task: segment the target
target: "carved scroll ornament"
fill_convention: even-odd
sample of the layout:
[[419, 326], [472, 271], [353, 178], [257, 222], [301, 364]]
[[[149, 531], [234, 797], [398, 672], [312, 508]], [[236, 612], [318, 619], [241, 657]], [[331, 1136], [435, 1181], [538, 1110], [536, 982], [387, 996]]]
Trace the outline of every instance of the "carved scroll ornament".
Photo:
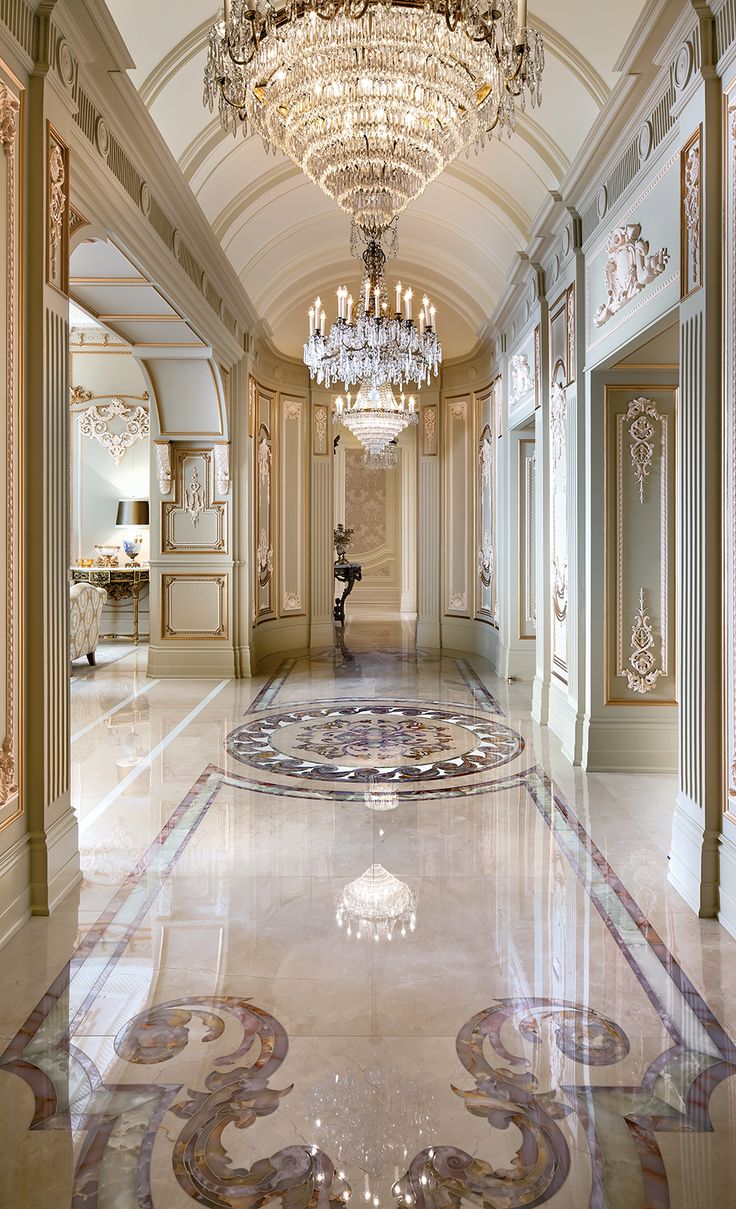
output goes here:
[[625, 671], [629, 690], [642, 695], [649, 693], [654, 689], [657, 679], [665, 673], [663, 668], [657, 666], [652, 650], [655, 644], [654, 636], [649, 617], [646, 613], [643, 587], [640, 591], [639, 606], [635, 614], [631, 638], [631, 654], [629, 660], [630, 668]]
[[172, 475], [170, 455], [170, 446], [168, 442], [157, 443], [155, 448], [156, 470], [160, 493], [163, 497], [170, 493], [172, 484]]
[[649, 242], [641, 237], [641, 226], [637, 224], [620, 225], [611, 233], [608, 243], [608, 258], [604, 271], [608, 299], [595, 313], [594, 322], [597, 327], [601, 327], [647, 286], [663, 273], [670, 259], [669, 251], [663, 247], [653, 254], [649, 252]]
[[214, 446], [214, 462], [217, 494], [222, 497], [228, 495], [230, 488], [230, 452], [229, 445], [225, 444], [219, 444]]
[[511, 358], [512, 401], [517, 402], [533, 391], [533, 382], [528, 357], [524, 354], [517, 354]]
[[51, 282], [55, 282], [59, 273], [58, 257], [62, 245], [66, 199], [64, 188], [66, 177], [64, 154], [58, 144], [52, 143], [50, 147], [48, 167], [49, 181], [49, 273]]
[[201, 515], [205, 509], [204, 489], [199, 476], [199, 467], [195, 464], [193, 468], [189, 484], [185, 489], [184, 498], [184, 510], [191, 518], [193, 527], [197, 526]]
[[[128, 450], [138, 441], [147, 438], [150, 434], [150, 418], [148, 410], [140, 405], [133, 407], [126, 404], [119, 399], [113, 399], [108, 405], [92, 406], [79, 413], [81, 434], [96, 441], [109, 452], [116, 465], [120, 464]], [[124, 426], [122, 431], [114, 431], [109, 427], [111, 420], [120, 419]]]

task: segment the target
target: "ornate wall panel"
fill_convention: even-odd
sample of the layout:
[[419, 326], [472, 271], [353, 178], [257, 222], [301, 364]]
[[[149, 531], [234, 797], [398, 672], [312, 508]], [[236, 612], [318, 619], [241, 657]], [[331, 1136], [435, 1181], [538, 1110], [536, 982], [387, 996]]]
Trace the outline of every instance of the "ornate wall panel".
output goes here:
[[330, 439], [329, 408], [322, 404], [314, 404], [312, 410], [312, 433], [313, 455], [318, 456], [327, 456], [330, 451]]
[[23, 582], [19, 526], [21, 502], [21, 451], [20, 356], [21, 307], [19, 293], [20, 269], [20, 201], [19, 184], [22, 175], [21, 154], [21, 94], [0, 75], [0, 211], [2, 215], [0, 247], [0, 296], [2, 300], [0, 319], [5, 336], [0, 351], [2, 362], [2, 406], [0, 420], [0, 448], [5, 480], [3, 518], [0, 527], [0, 554], [4, 571], [5, 586], [0, 603], [3, 623], [0, 627], [0, 650], [5, 676], [0, 698], [0, 830], [22, 812], [20, 756], [21, 708], [20, 696], [21, 604], [19, 586]]
[[162, 574], [162, 637], [167, 640], [226, 640], [228, 636], [227, 576], [204, 573]]
[[280, 403], [281, 422], [280, 429], [281, 485], [280, 530], [280, 583], [282, 615], [304, 615], [307, 610], [306, 590], [307, 506], [304, 458], [307, 438], [306, 429], [308, 406], [306, 399], [281, 395]]
[[[479, 619], [487, 621], [498, 627], [499, 620], [497, 487], [498, 467], [498, 446], [502, 389], [502, 380], [499, 376], [487, 391], [482, 392], [477, 398], [477, 496], [476, 519], [476, 613]], [[526, 370], [523, 366], [518, 372], [525, 374]], [[526, 394], [530, 387], [524, 382]]]
[[172, 473], [175, 495], [174, 500], [162, 502], [161, 542], [163, 554], [225, 553], [227, 549], [227, 515], [228, 505], [224, 502], [215, 502], [218, 495], [216, 480], [215, 453], [214, 448], [188, 448], [174, 445], [172, 449]]
[[675, 700], [675, 596], [674, 567], [675, 503], [675, 448], [677, 388], [607, 386], [606, 391], [606, 550], [607, 590], [606, 631], [607, 703], [646, 704], [672, 704]]
[[436, 456], [439, 449], [438, 407], [434, 405], [427, 405], [420, 408], [420, 448], [423, 456]]
[[444, 487], [445, 525], [445, 574], [444, 607], [446, 613], [469, 617], [471, 608], [470, 544], [473, 534], [473, 477], [467, 472], [475, 457], [473, 435], [471, 397], [464, 396], [445, 399], [444, 406], [445, 483]]
[[533, 640], [536, 636], [536, 520], [535, 516], [536, 498], [536, 444], [534, 439], [522, 439], [519, 443], [519, 554], [519, 609], [518, 628], [519, 638]]
[[274, 553], [275, 511], [277, 485], [275, 471], [275, 430], [277, 403], [276, 396], [256, 384], [256, 419], [254, 461], [254, 561], [255, 567], [254, 608], [256, 621], [272, 619], [278, 615], [278, 603], [275, 570], [277, 564]]

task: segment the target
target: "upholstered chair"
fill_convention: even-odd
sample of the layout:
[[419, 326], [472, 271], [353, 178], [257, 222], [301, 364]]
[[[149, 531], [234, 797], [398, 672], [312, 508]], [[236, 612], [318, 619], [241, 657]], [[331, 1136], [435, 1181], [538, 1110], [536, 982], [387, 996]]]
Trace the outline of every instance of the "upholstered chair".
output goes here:
[[85, 582], [81, 582], [72, 585], [70, 589], [70, 635], [71, 659], [75, 660], [85, 655], [92, 666], [96, 661], [95, 653], [99, 635], [100, 620], [103, 606], [107, 598], [106, 590]]

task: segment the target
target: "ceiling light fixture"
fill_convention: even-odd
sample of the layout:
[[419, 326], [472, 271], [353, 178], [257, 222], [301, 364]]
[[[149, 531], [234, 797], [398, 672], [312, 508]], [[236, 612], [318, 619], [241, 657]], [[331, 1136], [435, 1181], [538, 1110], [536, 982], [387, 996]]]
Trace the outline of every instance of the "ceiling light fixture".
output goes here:
[[339, 927], [345, 925], [348, 937], [355, 933], [357, 940], [366, 934], [377, 942], [382, 938], [390, 940], [398, 927], [402, 937], [416, 929], [416, 895], [406, 884], [395, 877], [380, 864], [373, 864], [362, 876], [345, 886], [338, 899], [336, 916]]
[[349, 392], [345, 401], [339, 395], [335, 401], [333, 419], [347, 427], [360, 442], [369, 455], [379, 457], [405, 428], [418, 421], [414, 396], [408, 399], [402, 394], [397, 402], [389, 385], [384, 383], [377, 388], [369, 384], [362, 385], [354, 402]]
[[212, 110], [216, 101], [224, 128], [252, 128], [268, 146], [278, 148], [360, 225], [369, 229], [383, 229], [463, 151], [481, 146], [492, 129], [514, 131], [518, 107], [540, 104], [544, 54], [541, 36], [527, 25], [527, 0], [275, 0], [255, 0], [226, 0], [219, 20], [211, 26], [203, 98]]

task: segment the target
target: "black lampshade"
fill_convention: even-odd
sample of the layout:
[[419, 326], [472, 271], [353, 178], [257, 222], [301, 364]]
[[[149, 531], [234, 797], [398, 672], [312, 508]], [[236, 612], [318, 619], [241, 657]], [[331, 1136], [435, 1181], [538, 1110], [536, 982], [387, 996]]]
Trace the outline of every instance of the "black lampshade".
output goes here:
[[116, 523], [117, 527], [149, 526], [149, 500], [118, 500]]

